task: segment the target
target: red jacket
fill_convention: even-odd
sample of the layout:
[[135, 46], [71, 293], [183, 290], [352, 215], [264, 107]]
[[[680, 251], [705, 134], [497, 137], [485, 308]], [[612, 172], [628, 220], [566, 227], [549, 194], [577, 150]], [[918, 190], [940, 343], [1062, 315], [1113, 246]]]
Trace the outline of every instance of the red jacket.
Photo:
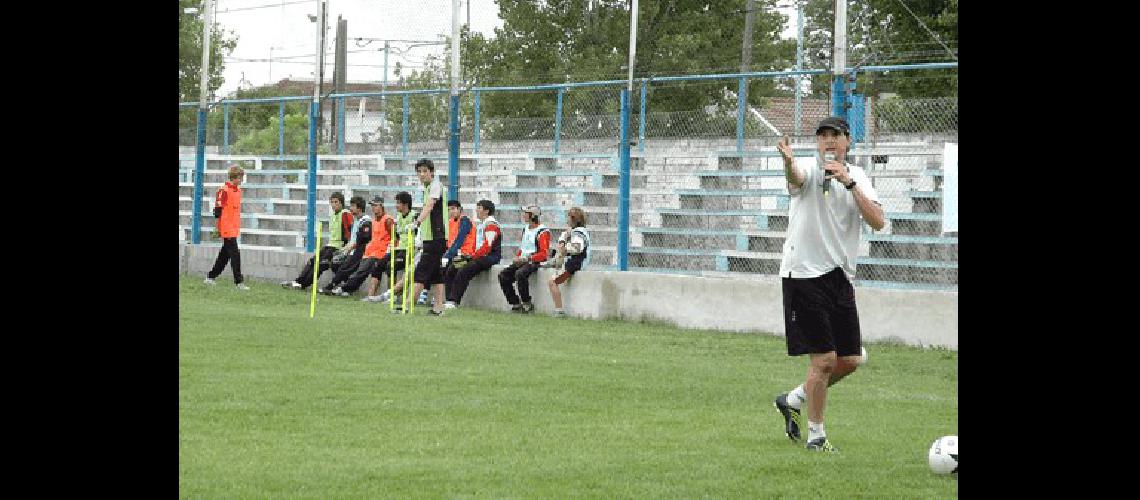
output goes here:
[[[502, 239], [502, 232], [496, 221], [488, 222], [484, 230], [484, 234], [494, 231], [495, 235], [492, 241], [489, 244], [484, 236], [483, 241], [476, 241], [476, 248], [473, 254], [473, 258], [481, 258], [490, 254], [494, 249], [498, 248]], [[477, 232], [472, 229], [471, 233]]]
[[215, 208], [221, 208], [221, 216], [217, 221], [218, 230], [222, 238], [239, 238], [240, 229], [241, 188], [228, 181], [216, 192]]

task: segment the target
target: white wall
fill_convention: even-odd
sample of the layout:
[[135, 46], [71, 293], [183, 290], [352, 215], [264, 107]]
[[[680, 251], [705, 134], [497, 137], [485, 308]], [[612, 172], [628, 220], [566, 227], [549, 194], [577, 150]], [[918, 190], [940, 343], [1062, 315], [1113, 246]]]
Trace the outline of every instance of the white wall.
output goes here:
[[[586, 271], [577, 274], [563, 290], [563, 299], [568, 315], [585, 318], [609, 318], [662, 321], [685, 328], [700, 328], [740, 332], [766, 332], [782, 336], [784, 332], [781, 285], [779, 279], [732, 279], [631, 272]], [[958, 292], [948, 292], [856, 288], [862, 334], [864, 341], [895, 341], [917, 346], [942, 346], [958, 350]], [[243, 274], [249, 279], [266, 281], [251, 286], [276, 286], [277, 282], [295, 277], [307, 255], [300, 252], [242, 249]], [[496, 276], [502, 266], [497, 266], [473, 279], [461, 307], [509, 311]], [[212, 265], [218, 251], [218, 245], [189, 245], [179, 242], [179, 273], [202, 277]], [[553, 269], [542, 269], [531, 278], [531, 291], [538, 314], [549, 314], [553, 308], [546, 282], [555, 275]], [[228, 283], [231, 275], [228, 267], [218, 283]], [[331, 273], [324, 273], [322, 284], [330, 278]]]

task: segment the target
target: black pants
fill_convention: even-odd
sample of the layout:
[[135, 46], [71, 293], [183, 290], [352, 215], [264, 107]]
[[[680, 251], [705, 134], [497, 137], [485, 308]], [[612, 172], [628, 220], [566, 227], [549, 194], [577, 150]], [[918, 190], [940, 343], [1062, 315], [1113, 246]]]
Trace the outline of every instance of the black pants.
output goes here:
[[370, 276], [380, 280], [384, 272], [390, 272], [389, 268], [391, 253], [382, 259], [370, 258], [363, 259], [341, 288], [348, 293], [353, 293], [360, 288], [366, 279]]
[[[529, 286], [528, 277], [539, 269], [539, 265], [529, 260], [521, 265], [513, 263], [499, 273], [499, 279], [500, 285], [507, 300], [512, 305], [518, 305], [520, 297], [523, 302], [531, 302], [531, 296], [529, 292]], [[518, 295], [516, 295], [513, 285], [514, 281], [518, 283]]]
[[337, 285], [345, 282], [356, 270], [361, 262], [364, 248], [358, 246], [344, 263], [340, 267], [326, 288], [330, 290]]
[[[314, 258], [310, 258], [303, 268], [300, 274], [295, 281], [301, 285], [303, 289], [307, 289], [311, 284], [313, 280], [313, 274]], [[317, 274], [318, 276], [326, 270], [331, 269], [328, 263], [337, 251], [336, 247], [326, 246], [319, 251], [321, 263]], [[334, 273], [337, 268], [333, 268]]]
[[498, 256], [486, 256], [471, 261], [466, 266], [461, 269], [456, 270], [452, 268], [454, 272], [454, 276], [448, 281], [449, 285], [446, 294], [446, 300], [459, 304], [471, 280], [478, 274], [490, 268], [501, 260]]
[[443, 277], [445, 297], [450, 297], [453, 282], [458, 273], [458, 269], [453, 267], [453, 262], [448, 262], [447, 266], [443, 268]]
[[238, 246], [238, 238], [223, 238], [223, 244], [216, 260], [214, 266], [207, 276], [208, 278], [213, 279], [220, 275], [229, 261], [232, 269], [235, 284], [239, 284], [243, 282], [243, 277], [241, 272], [240, 253]]

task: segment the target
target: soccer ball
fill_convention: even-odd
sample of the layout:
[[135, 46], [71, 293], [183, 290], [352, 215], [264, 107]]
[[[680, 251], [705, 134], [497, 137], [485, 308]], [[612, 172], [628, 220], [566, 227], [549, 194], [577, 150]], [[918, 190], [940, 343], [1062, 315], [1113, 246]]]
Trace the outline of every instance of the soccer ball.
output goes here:
[[957, 436], [951, 435], [941, 437], [934, 442], [930, 448], [928, 455], [928, 462], [931, 469], [935, 474], [957, 474], [958, 470], [958, 449]]

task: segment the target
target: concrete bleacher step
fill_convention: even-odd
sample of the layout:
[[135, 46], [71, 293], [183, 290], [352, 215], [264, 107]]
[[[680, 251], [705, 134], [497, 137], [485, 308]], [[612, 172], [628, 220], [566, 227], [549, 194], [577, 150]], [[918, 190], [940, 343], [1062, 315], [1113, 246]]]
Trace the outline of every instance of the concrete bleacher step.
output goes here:
[[599, 172], [578, 170], [561, 170], [559, 171], [518, 171], [512, 172], [516, 179], [516, 187], [523, 188], [589, 187], [602, 187], [602, 176]]
[[913, 190], [906, 193], [913, 201], [912, 213], [936, 213], [940, 214], [942, 210], [942, 191], [923, 191]]
[[870, 243], [870, 257], [877, 258], [885, 258], [908, 259], [922, 261], [958, 261], [958, 237], [922, 236], [886, 234], [887, 235], [869, 235], [865, 237]]
[[646, 247], [704, 249], [714, 252], [721, 250], [732, 250], [762, 252], [781, 252], [786, 233], [780, 231], [772, 231], [728, 229], [714, 229], [710, 230], [683, 228], [637, 228], [642, 236], [642, 245]]
[[928, 213], [888, 212], [885, 215], [889, 222], [891, 233], [899, 235], [918, 235], [937, 236], [941, 234], [942, 222], [942, 217], [941, 213]]
[[671, 228], [718, 229], [761, 229], [782, 231], [787, 229], [788, 219], [787, 210], [718, 210], [659, 208], [662, 227]]
[[[650, 190], [630, 189], [629, 202], [631, 209], [651, 207], [678, 206], [678, 197], [673, 190]], [[597, 188], [599, 189], [588, 189], [583, 191], [583, 204], [593, 206], [618, 206], [620, 193], [618, 189]]]
[[788, 203], [788, 195], [786, 189], [711, 190], [703, 189], [679, 189], [675, 192], [678, 196], [680, 209], [741, 210], [752, 204], [760, 203], [764, 205], [765, 199], [770, 199], [769, 203], [774, 206], [762, 208], [786, 208]]
[[581, 189], [575, 188], [531, 188], [501, 187], [493, 190], [500, 203], [508, 205], [532, 205], [536, 204], [540, 206], [551, 205], [585, 205], [585, 199]]
[[737, 272], [768, 275], [777, 275], [782, 258], [782, 254], [778, 251], [750, 251], [724, 251], [722, 257], [725, 261], [722, 271]]
[[859, 280], [880, 281], [908, 283], [944, 284], [958, 285], [958, 262], [929, 261], [908, 259], [878, 258], [860, 258], [857, 262], [856, 275]]
[[[742, 153], [734, 152], [716, 152], [716, 165], [718, 170], [725, 171], [742, 171], [751, 169], [778, 170], [782, 168], [782, 155], [777, 151], [772, 149], [761, 151], [746, 151]], [[794, 154], [797, 158], [810, 157], [814, 156], [814, 150], [798, 146], [793, 146]]]
[[702, 189], [721, 190], [727, 190], [757, 188], [784, 188], [784, 174], [782, 170], [750, 170], [748, 171], [715, 171], [699, 172], [694, 174], [699, 178], [699, 184]]
[[717, 270], [717, 255], [706, 250], [679, 249], [646, 247], [630, 247], [628, 261], [629, 265], [634, 267], [665, 268], [688, 271]]
[[645, 247], [631, 247], [629, 261], [631, 266], [655, 268], [664, 268], [692, 271], [742, 272], [761, 274], [777, 274], [782, 255], [774, 252], [765, 252], [726, 250]]
[[[630, 173], [630, 189], [643, 189], [647, 188], [649, 178], [655, 174]], [[620, 173], [608, 173], [601, 175], [602, 181], [600, 187], [614, 189], [620, 188]]]
[[[618, 224], [618, 218], [617, 207], [578, 205], [587, 215], [587, 226], [591, 231], [595, 228], [616, 228]], [[566, 211], [574, 205], [539, 205], [542, 212], [541, 221], [549, 227], [563, 226], [566, 221]], [[657, 225], [655, 215], [655, 209], [630, 209], [629, 227], [647, 227]], [[497, 204], [495, 217], [501, 224], [521, 222], [521, 206]], [[464, 206], [467, 214], [473, 218], [472, 208], [465, 202]]]
[[[607, 247], [616, 247], [617, 233], [616, 228], [598, 227], [587, 227], [591, 240], [591, 245]], [[515, 245], [521, 236], [526, 225], [522, 223], [504, 223], [500, 220], [500, 225], [505, 235], [504, 244], [510, 243]], [[551, 233], [551, 247], [553, 248], [555, 244], [565, 230], [564, 225], [546, 223]]]
[[[616, 155], [611, 153], [587, 153], [562, 156], [558, 155], [533, 154], [534, 170], [539, 171], [580, 170], [588, 170], [600, 172], [608, 171], [612, 172], [618, 170], [618, 160]], [[631, 157], [630, 162], [631, 171], [642, 170], [643, 163], [641, 159]]]
[[[590, 265], [614, 265], [616, 262], [616, 247], [612, 246], [604, 246], [599, 244], [595, 244], [591, 247], [590, 254]], [[509, 263], [518, 250], [518, 241], [516, 236], [514, 240], [508, 239], [503, 242], [502, 246], [503, 264]]]

